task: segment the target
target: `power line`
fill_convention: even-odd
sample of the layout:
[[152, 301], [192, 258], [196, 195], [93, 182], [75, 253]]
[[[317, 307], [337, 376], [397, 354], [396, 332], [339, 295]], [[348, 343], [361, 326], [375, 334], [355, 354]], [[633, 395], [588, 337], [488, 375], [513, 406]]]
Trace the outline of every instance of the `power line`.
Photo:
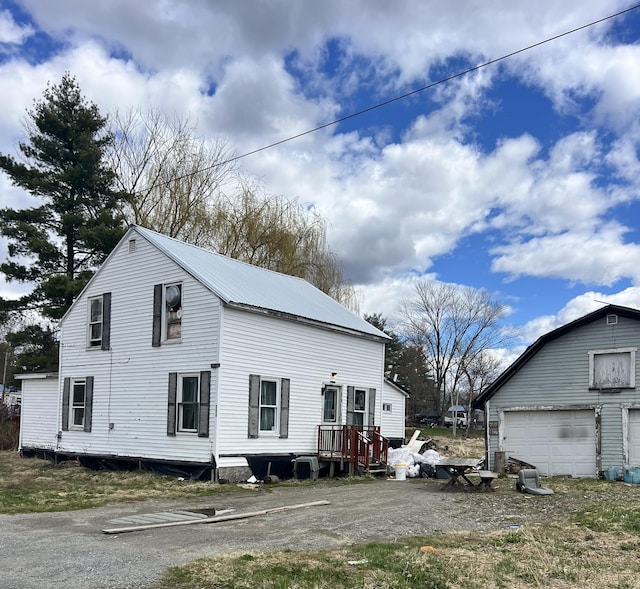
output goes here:
[[[533, 49], [625, 14], [640, 8], [640, 3], [631, 7], [554, 36], [491, 60], [487, 61], [403, 94], [365, 108], [308, 130], [253, 150], [178, 177], [177, 181], [236, 161], [275, 147], [351, 119], [381, 108], [437, 86], [448, 82]], [[146, 190], [149, 190], [160, 184], [154, 184]]]

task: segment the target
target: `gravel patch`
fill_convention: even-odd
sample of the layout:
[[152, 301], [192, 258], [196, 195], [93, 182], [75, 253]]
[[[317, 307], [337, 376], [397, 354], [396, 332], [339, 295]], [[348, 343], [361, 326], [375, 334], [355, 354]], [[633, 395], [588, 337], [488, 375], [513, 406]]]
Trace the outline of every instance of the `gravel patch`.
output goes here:
[[[202, 557], [220, 554], [271, 551], [282, 549], [302, 550], [338, 548], [345, 545], [374, 541], [391, 541], [407, 536], [428, 535], [438, 531], [497, 530], [529, 522], [540, 522], [565, 515], [570, 506], [564, 505], [562, 496], [534, 497], [516, 494], [513, 481], [502, 479], [495, 482], [496, 490], [492, 492], [462, 489], [441, 490], [445, 481], [418, 479], [404, 481], [382, 480], [364, 484], [345, 484], [323, 480], [314, 485], [260, 487], [253, 493], [224, 494], [205, 498], [120, 504], [89, 510], [46, 514], [0, 515], [0, 566], [3, 571], [0, 585], [5, 589], [116, 589], [149, 587], [159, 580], [166, 568]], [[164, 511], [233, 510], [240, 513], [311, 502], [327, 499], [331, 505], [282, 512], [240, 520], [211, 524], [199, 524], [112, 535], [102, 534], [110, 520]]]

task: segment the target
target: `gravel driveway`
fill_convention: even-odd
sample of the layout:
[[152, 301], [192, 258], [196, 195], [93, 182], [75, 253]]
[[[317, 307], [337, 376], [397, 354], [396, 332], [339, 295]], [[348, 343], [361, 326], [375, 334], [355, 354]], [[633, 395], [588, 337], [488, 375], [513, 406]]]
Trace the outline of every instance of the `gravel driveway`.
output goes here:
[[[512, 481], [500, 480], [496, 492], [442, 491], [443, 481], [413, 479], [405, 481], [382, 480], [366, 484], [341, 484], [321, 481], [311, 486], [278, 486], [249, 493], [232, 493], [205, 498], [166, 502], [156, 501], [115, 505], [89, 510], [46, 514], [0, 515], [0, 585], [5, 589], [69, 589], [142, 588], [158, 580], [167, 567], [202, 557], [225, 553], [290, 549], [298, 550], [339, 547], [348, 544], [380, 540], [392, 540], [406, 536], [428, 534], [436, 531], [500, 529], [544, 516], [544, 500], [526, 501], [512, 489]], [[221, 523], [183, 526], [113, 535], [102, 534], [101, 530], [111, 527], [109, 520], [139, 514], [176, 510], [228, 509], [241, 513], [310, 502], [327, 499], [331, 505], [295, 510]]]

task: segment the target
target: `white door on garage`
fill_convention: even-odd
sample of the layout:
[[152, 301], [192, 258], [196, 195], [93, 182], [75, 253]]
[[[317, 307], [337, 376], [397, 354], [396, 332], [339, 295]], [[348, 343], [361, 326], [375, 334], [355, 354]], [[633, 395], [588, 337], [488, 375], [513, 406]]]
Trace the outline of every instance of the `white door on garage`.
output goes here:
[[640, 466], [640, 409], [630, 409], [628, 413], [628, 434], [629, 464], [635, 466]]
[[570, 475], [576, 477], [596, 477], [596, 437], [595, 414], [593, 410], [548, 410], [546, 411], [505, 411], [504, 416], [504, 431], [503, 448], [508, 456], [522, 460], [535, 466], [541, 474], [549, 476], [554, 475]]

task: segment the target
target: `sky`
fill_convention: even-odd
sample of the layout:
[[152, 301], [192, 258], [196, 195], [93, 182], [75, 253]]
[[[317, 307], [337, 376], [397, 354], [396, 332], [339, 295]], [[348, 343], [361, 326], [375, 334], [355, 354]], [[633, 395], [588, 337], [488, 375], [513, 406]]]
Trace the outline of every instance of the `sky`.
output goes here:
[[[230, 1], [214, 0], [55, 0], [0, 0], [0, 153], [17, 154], [17, 142], [24, 139], [25, 114], [49, 83], [58, 83], [67, 70], [76, 77], [84, 96], [106, 114], [147, 107], [190, 119], [205, 140], [227, 140], [237, 154], [247, 153], [409, 93], [407, 97], [242, 159], [237, 163], [269, 192], [297, 200], [326, 218], [329, 244], [343, 264], [346, 278], [356, 286], [362, 313], [381, 313], [394, 325], [402, 300], [411, 297], [416, 280], [434, 280], [486, 290], [510, 310], [506, 322], [522, 330], [517, 352], [544, 333], [608, 303], [640, 308], [640, 8], [606, 19], [636, 5], [623, 0], [510, 2], [503, 0], [441, 2], [417, 0]], [[0, 173], [0, 207], [31, 207], [35, 202]], [[18, 296], [26, 287], [0, 281], [1, 296]], [[516, 52], [513, 56], [460, 76], [463, 71]], [[607, 20], [567, 35], [562, 34], [602, 19]], [[7, 258], [6, 242], [0, 241], [0, 257]]]

